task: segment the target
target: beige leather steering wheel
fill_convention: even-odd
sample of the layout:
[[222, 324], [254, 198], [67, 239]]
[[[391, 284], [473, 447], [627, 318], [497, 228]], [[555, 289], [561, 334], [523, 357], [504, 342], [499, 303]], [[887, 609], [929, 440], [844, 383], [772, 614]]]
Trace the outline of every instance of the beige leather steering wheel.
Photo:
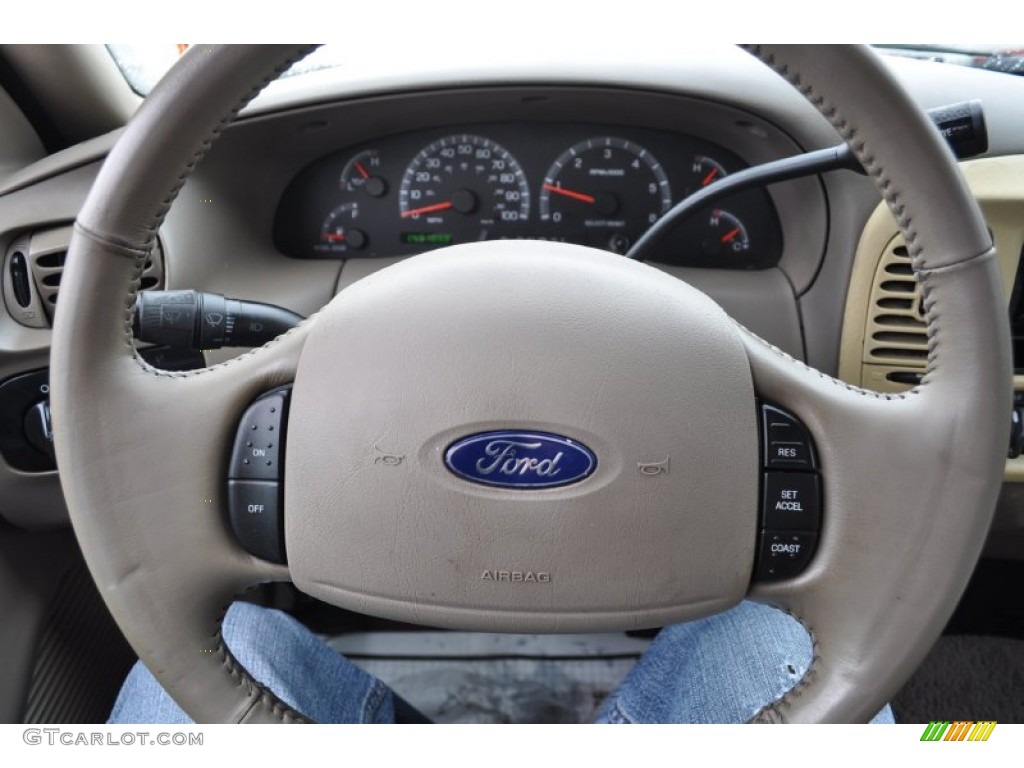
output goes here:
[[[110, 154], [76, 223], [54, 335], [51, 381], [58, 464], [74, 527], [98, 587], [131, 644], [178, 703], [197, 721], [293, 722], [305, 719], [256, 684], [224, 648], [218, 623], [233, 596], [256, 582], [291, 579], [306, 592], [355, 610], [428, 624], [474, 629], [560, 631], [654, 626], [723, 610], [749, 595], [791, 611], [813, 635], [814, 660], [803, 682], [756, 718], [774, 721], [867, 721], [914, 669], [943, 627], [978, 558], [1000, 485], [1011, 395], [1008, 328], [998, 269], [984, 223], [941, 139], [867, 48], [753, 46], [749, 50], [793, 84], [828, 118], [857, 154], [897, 217], [923, 288], [931, 355], [923, 384], [905, 395], [883, 395], [854, 388], [793, 360], [735, 324], [707, 296], [649, 267], [579, 247], [538, 243], [485, 243], [436, 251], [375, 274], [343, 292], [318, 315], [259, 350], [202, 371], [174, 373], [152, 369], [134, 351], [129, 320], [141, 268], [174, 195], [222, 128], [259, 89], [305, 51], [297, 47], [206, 47], [188, 52], [144, 103]], [[793, 580], [750, 587], [758, 527], [759, 457], [755, 396], [771, 400], [799, 415], [817, 443], [825, 499], [819, 547], [810, 568]], [[285, 472], [286, 567], [263, 562], [243, 551], [231, 535], [225, 513], [227, 456], [241, 413], [261, 392], [294, 381]], [[467, 483], [443, 467], [445, 446], [486, 429], [525, 429], [572, 436], [593, 450], [598, 467], [581, 483], [529, 491]], [[550, 578], [527, 584], [480, 578], [487, 569], [544, 571]], [[671, 473], [639, 473], [637, 465], [671, 456]], [[374, 462], [376, 445], [404, 461]]]

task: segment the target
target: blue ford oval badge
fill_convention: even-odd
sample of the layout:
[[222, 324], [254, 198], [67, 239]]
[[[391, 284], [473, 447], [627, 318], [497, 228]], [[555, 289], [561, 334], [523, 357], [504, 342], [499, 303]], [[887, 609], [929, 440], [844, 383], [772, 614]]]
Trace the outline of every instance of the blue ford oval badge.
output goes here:
[[592, 474], [597, 464], [596, 456], [583, 444], [560, 435], [531, 431], [494, 431], [471, 435], [461, 439], [449, 446], [445, 453], [445, 463], [453, 473], [471, 482], [492, 486], [519, 489], [537, 489], [564, 486], [580, 481]]

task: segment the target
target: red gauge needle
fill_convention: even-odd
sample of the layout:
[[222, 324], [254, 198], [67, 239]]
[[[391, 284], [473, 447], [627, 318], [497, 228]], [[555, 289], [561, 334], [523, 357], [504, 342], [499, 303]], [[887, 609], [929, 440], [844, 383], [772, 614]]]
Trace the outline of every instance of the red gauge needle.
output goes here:
[[735, 228], [721, 237], [721, 242], [725, 243], [730, 242], [734, 238], [740, 233], [740, 228]]
[[706, 186], [712, 182], [715, 178], [719, 172], [717, 168], [713, 168], [702, 180], [702, 186]]
[[370, 175], [360, 163], [356, 161], [355, 167], [360, 174], [364, 179], [369, 179]]
[[400, 214], [402, 218], [405, 218], [421, 214], [429, 213], [444, 210], [451, 209], [453, 206], [452, 200], [405, 211]]
[[595, 197], [582, 193], [562, 188], [562, 187], [545, 183], [541, 186], [545, 190], [587, 203], [591, 204], [595, 204]]

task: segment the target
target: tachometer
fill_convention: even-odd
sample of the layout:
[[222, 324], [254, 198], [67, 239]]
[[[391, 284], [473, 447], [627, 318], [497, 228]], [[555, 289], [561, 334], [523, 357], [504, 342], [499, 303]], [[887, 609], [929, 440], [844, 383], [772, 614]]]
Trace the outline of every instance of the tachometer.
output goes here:
[[652, 224], [670, 208], [672, 200], [671, 188], [666, 174], [661, 165], [647, 149], [633, 142], [614, 137], [593, 137], [575, 144], [557, 157], [544, 178], [538, 202], [540, 221], [558, 225], [563, 232], [581, 229], [588, 234], [584, 239], [591, 245], [622, 253]]
[[[422, 228], [427, 233], [442, 233], [446, 243], [500, 237], [503, 226], [525, 222], [529, 215], [530, 193], [528, 182], [518, 162], [506, 149], [489, 139], [475, 135], [463, 134], [445, 137], [432, 142], [415, 155], [404, 173], [399, 193], [399, 214], [413, 228]], [[424, 233], [412, 232], [410, 242], [426, 242]]]

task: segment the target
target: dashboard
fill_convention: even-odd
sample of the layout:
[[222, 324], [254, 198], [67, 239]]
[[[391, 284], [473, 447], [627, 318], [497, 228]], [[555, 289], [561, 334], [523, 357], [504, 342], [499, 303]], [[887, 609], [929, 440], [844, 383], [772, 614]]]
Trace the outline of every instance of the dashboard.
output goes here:
[[[449, 126], [385, 137], [337, 151], [306, 166], [287, 187], [275, 217], [274, 240], [281, 253], [297, 258], [367, 258], [409, 255], [433, 248], [481, 240], [528, 239], [570, 242], [622, 254], [677, 202], [747, 166], [732, 150], [690, 135], [631, 126], [583, 123], [502, 122]], [[669, 265], [724, 269], [763, 269], [777, 265], [783, 249], [778, 214], [765, 190], [749, 190], [699, 212], [679, 224], [657, 247], [654, 259]]]

